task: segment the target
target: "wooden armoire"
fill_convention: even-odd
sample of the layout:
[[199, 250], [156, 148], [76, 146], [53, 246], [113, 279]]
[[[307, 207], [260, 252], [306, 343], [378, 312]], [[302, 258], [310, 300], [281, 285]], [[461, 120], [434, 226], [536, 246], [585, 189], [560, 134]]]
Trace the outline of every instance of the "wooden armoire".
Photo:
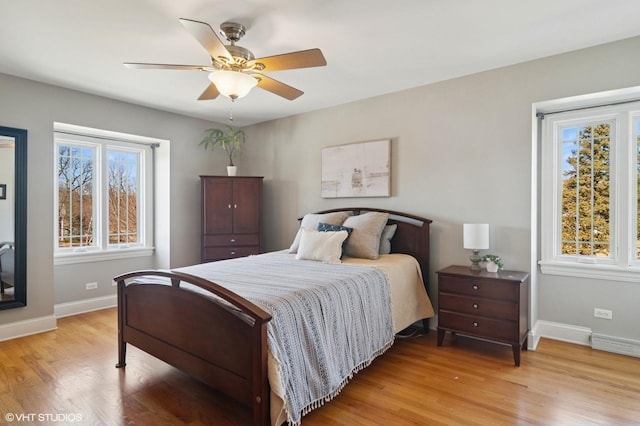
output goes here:
[[201, 262], [207, 262], [258, 254], [262, 252], [262, 209], [263, 177], [252, 177], [200, 176], [201, 184], [202, 212]]

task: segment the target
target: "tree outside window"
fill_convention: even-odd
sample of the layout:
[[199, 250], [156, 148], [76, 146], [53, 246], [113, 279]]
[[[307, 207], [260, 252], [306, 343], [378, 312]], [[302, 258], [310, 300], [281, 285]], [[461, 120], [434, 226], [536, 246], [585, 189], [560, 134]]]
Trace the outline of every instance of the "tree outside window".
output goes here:
[[109, 244], [130, 244], [139, 242], [138, 227], [138, 190], [140, 154], [136, 152], [108, 150], [108, 190]]
[[58, 247], [86, 247], [94, 245], [94, 176], [95, 148], [83, 146], [59, 145], [58, 150]]
[[562, 239], [561, 254], [609, 257], [611, 233], [610, 226], [610, 141], [611, 123], [600, 123], [577, 127], [561, 128], [563, 157], [562, 180]]

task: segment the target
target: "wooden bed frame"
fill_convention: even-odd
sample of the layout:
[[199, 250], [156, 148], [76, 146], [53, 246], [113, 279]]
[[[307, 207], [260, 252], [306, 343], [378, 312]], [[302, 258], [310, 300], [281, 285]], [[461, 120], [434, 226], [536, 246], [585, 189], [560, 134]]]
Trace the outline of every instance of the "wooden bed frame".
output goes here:
[[[128, 273], [113, 278], [118, 282], [118, 362], [115, 367], [122, 368], [126, 366], [126, 345], [129, 343], [183, 371], [228, 396], [250, 407], [253, 413], [253, 425], [270, 425], [269, 388], [267, 366], [268, 353], [267, 344], [267, 323], [272, 319], [268, 313], [247, 300], [217, 284], [189, 274], [168, 271], [148, 270]], [[431, 220], [390, 210], [366, 208], [339, 208], [318, 212], [323, 213], [347, 211], [357, 214], [373, 211], [390, 213], [388, 224], [397, 224], [397, 230], [392, 240], [392, 252], [409, 254], [415, 257], [421, 266], [425, 287], [428, 293], [429, 255], [429, 227]], [[238, 315], [212, 298], [181, 288], [181, 283], [188, 283], [209, 291], [238, 309], [247, 316]], [[125, 284], [128, 279], [144, 277], [152, 277], [147, 283], [140, 282]], [[171, 280], [171, 285], [154, 282], [153, 276]], [[423, 319], [423, 327], [428, 331], [428, 319]]]

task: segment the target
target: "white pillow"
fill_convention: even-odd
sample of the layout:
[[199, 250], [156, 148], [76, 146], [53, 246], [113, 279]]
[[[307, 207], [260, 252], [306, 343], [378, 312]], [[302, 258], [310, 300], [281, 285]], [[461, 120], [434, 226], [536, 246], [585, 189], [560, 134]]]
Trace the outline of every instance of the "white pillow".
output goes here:
[[342, 225], [353, 229], [345, 248], [345, 255], [350, 257], [370, 259], [374, 260], [379, 258], [380, 239], [388, 219], [388, 214], [380, 212], [368, 212], [358, 215], [350, 216], [344, 221]]
[[289, 249], [288, 253], [296, 253], [299, 247], [301, 230], [303, 227], [309, 229], [316, 230], [320, 222], [335, 225], [341, 225], [350, 214], [346, 212], [331, 212], [333, 213], [317, 214], [306, 214], [303, 218], [300, 227], [292, 244]]
[[300, 244], [296, 255], [296, 259], [311, 260], [329, 263], [341, 263], [342, 249], [342, 245], [349, 235], [347, 231], [329, 232], [323, 232], [305, 228], [301, 228], [300, 233]]

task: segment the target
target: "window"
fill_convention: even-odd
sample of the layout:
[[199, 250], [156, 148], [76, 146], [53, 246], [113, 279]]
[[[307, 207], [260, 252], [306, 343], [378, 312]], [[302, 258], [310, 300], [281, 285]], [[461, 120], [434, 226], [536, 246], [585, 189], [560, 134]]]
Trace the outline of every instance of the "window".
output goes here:
[[148, 138], [110, 132], [59, 123], [55, 123], [54, 129], [55, 157], [55, 195], [56, 229], [55, 244], [56, 264], [98, 260], [137, 255], [148, 255], [152, 252], [153, 206], [153, 145]]
[[640, 274], [640, 103], [629, 103], [623, 105], [584, 109], [544, 115], [542, 127], [541, 202], [541, 246], [542, 250], [541, 269], [543, 273], [631, 281], [637, 281]]

